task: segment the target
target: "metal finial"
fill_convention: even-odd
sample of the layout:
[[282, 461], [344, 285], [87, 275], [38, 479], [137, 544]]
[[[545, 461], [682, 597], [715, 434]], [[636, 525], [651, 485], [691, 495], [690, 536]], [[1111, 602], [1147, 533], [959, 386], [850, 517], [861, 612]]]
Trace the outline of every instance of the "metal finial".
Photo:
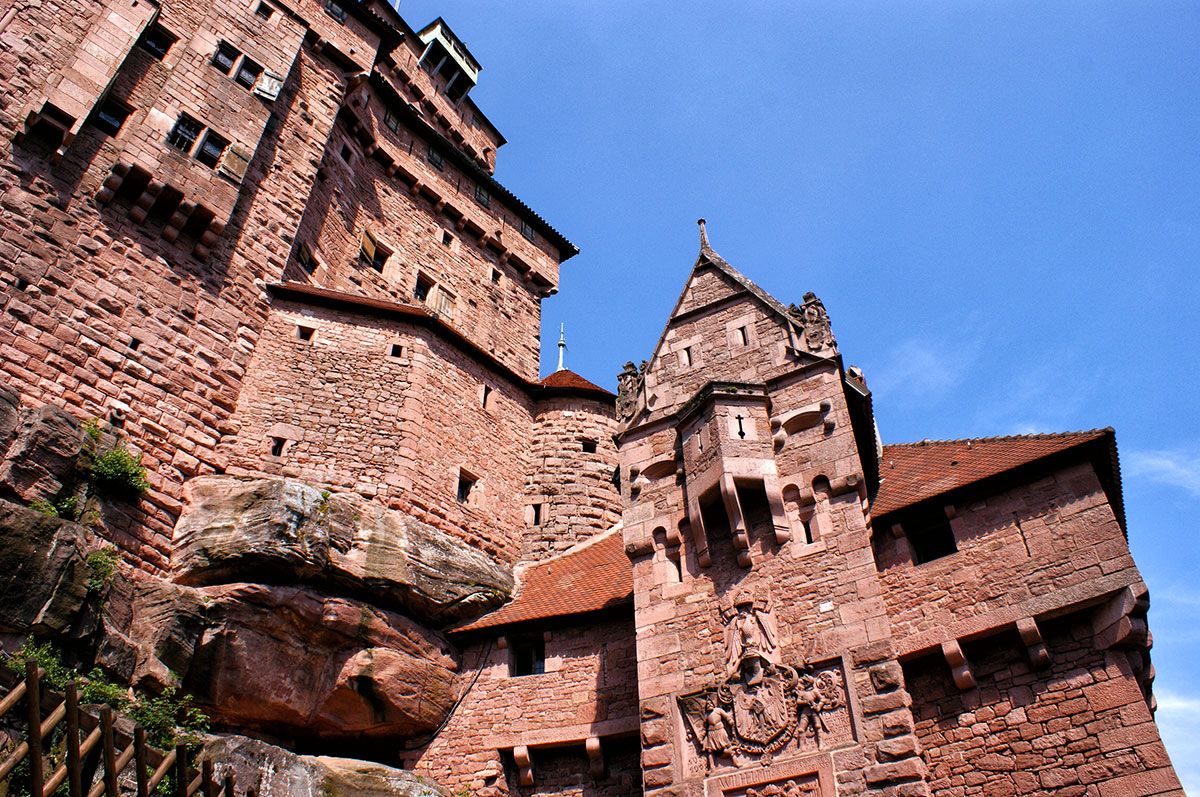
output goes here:
[[565, 370], [564, 361], [564, 354], [567, 347], [565, 336], [565, 323], [560, 323], [560, 337], [557, 345], [558, 347], [558, 360], [557, 371]]
[[703, 217], [697, 220], [700, 230], [700, 244], [702, 250], [710, 248], [706, 227], [706, 221]]

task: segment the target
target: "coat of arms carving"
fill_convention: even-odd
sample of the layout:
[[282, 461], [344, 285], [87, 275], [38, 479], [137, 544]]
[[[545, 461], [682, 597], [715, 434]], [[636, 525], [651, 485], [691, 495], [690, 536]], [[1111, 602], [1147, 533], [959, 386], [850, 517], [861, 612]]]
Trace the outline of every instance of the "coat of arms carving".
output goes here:
[[[821, 666], [784, 664], [780, 659], [779, 634], [768, 600], [740, 591], [722, 613], [725, 624], [726, 665], [724, 678], [716, 686], [677, 697], [689, 736], [705, 757], [708, 770], [729, 762], [736, 766], [751, 760], [765, 761], [787, 749], [812, 749], [820, 747], [824, 736], [849, 733], [844, 677], [838, 663]], [[841, 719], [832, 729], [830, 717]]]

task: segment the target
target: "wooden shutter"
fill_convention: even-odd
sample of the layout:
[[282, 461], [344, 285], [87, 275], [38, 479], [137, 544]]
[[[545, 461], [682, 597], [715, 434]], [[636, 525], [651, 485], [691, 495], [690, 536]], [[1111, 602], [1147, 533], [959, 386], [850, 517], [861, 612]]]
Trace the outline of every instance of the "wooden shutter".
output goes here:
[[226, 148], [218, 168], [220, 173], [236, 182], [241, 182], [244, 178], [250, 158], [250, 154], [235, 145], [231, 145]]
[[258, 78], [253, 88], [253, 92], [264, 99], [273, 100], [277, 99], [282, 88], [283, 82], [282, 77], [269, 71], [264, 71]]

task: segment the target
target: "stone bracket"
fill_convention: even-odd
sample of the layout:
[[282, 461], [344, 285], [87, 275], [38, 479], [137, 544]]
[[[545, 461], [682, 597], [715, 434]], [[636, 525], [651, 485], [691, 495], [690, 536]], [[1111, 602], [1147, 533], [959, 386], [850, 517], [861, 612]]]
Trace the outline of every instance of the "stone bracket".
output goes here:
[[1104, 650], [1115, 647], [1149, 647], [1150, 639], [1145, 617], [1149, 607], [1148, 591], [1144, 583], [1138, 582], [1121, 590], [1096, 612], [1093, 618], [1096, 649]]
[[598, 736], [589, 736], [585, 741], [585, 748], [589, 762], [589, 770], [592, 777], [598, 779], [603, 777], [605, 768], [600, 740]]
[[528, 746], [521, 745], [513, 748], [513, 754], [514, 760], [519, 771], [519, 781], [522, 786], [530, 786], [534, 785], [534, 779], [531, 758]]
[[1047, 647], [1044, 641], [1040, 630], [1035, 619], [1030, 617], [1017, 620], [1016, 627], [1022, 641], [1026, 647], [1026, 653], [1032, 668], [1036, 670], [1045, 668], [1050, 664], [1051, 658]]
[[964, 691], [976, 688], [977, 682], [958, 640], [950, 640], [942, 643], [942, 652], [952, 671], [953, 680], [958, 688]]

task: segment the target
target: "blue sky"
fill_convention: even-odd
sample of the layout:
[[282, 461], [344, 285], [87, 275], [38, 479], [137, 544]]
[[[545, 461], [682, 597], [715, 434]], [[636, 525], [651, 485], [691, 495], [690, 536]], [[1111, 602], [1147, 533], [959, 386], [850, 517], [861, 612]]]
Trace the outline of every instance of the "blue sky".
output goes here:
[[1196, 410], [1200, 336], [1200, 57], [1200, 4], [1193, 2], [847, 2], [729, 3], [404, 0], [400, 10], [415, 27], [443, 14], [486, 68], [473, 96], [512, 142], [499, 152], [498, 177], [583, 249], [563, 267], [561, 293], [544, 304], [544, 370], [553, 369], [558, 323], [567, 325], [569, 367], [610, 388], [623, 361], [647, 358], [696, 256], [696, 217], [707, 217], [714, 249], [785, 303], [813, 289], [827, 305], [844, 358], [865, 369], [885, 442], [1115, 427], [1124, 476], [1132, 548], [1151, 591], [1160, 726], [1185, 785], [1200, 795], [1200, 577], [1200, 419]]

